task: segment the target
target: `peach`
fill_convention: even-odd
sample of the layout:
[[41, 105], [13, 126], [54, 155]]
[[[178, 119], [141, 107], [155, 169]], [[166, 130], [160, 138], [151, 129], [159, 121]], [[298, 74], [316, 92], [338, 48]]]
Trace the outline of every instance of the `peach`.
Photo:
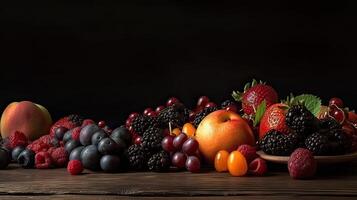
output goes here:
[[255, 144], [255, 138], [252, 130], [246, 121], [237, 114], [231, 111], [222, 110], [218, 110], [209, 114], [209, 115], [204, 118], [197, 128], [195, 138], [199, 143], [199, 147], [200, 151], [208, 163], [212, 164], [218, 151], [223, 150], [230, 152], [237, 149], [240, 144], [246, 144], [254, 146]]
[[20, 102], [14, 102], [8, 105], [5, 109], [1, 117], [0, 126], [1, 132], [1, 136], [4, 138], [8, 137], [12, 132], [17, 131], [23, 132], [30, 140], [34, 140], [38, 138], [43, 135], [48, 134], [50, 128], [52, 124], [52, 119], [48, 110], [44, 107], [38, 104], [28, 101], [22, 101]]

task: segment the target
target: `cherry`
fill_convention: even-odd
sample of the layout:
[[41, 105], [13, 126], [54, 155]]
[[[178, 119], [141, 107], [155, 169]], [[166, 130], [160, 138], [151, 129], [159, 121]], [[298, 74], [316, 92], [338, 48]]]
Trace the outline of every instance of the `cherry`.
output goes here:
[[230, 111], [237, 113], [238, 111], [238, 109], [236, 105], [230, 105], [226, 107], [225, 110]]
[[210, 102], [210, 99], [206, 96], [202, 96], [198, 99], [197, 106], [198, 107], [202, 107], [206, 106], [206, 104]]
[[192, 121], [190, 122], [194, 121], [196, 114], [194, 111], [190, 111], [189, 114], [189, 121]]
[[158, 106], [155, 110], [156, 113], [159, 113], [164, 109], [166, 108], [163, 106]]
[[134, 112], [130, 114], [128, 118], [131, 119], [132, 119], [136, 118], [139, 114], [140, 113]]
[[331, 98], [329, 102], [329, 106], [335, 105], [340, 108], [343, 108], [344, 105], [342, 99], [341, 99], [337, 97], [333, 97], [335, 98]]
[[345, 119], [345, 115], [343, 111], [338, 109], [333, 109], [331, 114], [333, 118], [337, 121], [341, 123], [343, 123]]
[[156, 117], [157, 116], [157, 112], [156, 112], [152, 110], [153, 111], [148, 112], [146, 115], [150, 117]]
[[105, 121], [102, 120], [98, 122], [98, 126], [101, 128], [104, 128], [106, 125]]
[[213, 102], [210, 102], [205, 105], [206, 108], [214, 107], [218, 106]]
[[135, 144], [140, 145], [142, 142], [142, 137], [141, 136], [137, 136], [136, 138], [135, 136], [134, 142]]
[[132, 121], [133, 120], [129, 118], [127, 119], [125, 125], [126, 123], [126, 128], [129, 128], [131, 125]]
[[166, 104], [167, 107], [171, 106], [180, 102], [176, 97], [172, 97], [170, 98], [169, 98]]
[[146, 108], [143, 112], [144, 115], [148, 115], [149, 111], [150, 112], [154, 110], [151, 108]]

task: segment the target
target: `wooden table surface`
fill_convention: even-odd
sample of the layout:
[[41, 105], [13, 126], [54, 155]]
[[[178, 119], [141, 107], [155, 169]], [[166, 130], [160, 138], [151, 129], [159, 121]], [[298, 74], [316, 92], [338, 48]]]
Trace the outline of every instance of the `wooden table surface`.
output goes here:
[[226, 173], [218, 173], [211, 170], [206, 170], [202, 173], [194, 174], [187, 172], [154, 173], [150, 172], [108, 174], [99, 172], [95, 173], [87, 171], [82, 175], [76, 176], [72, 176], [67, 173], [66, 169], [52, 169], [46, 170], [26, 169], [22, 169], [14, 165], [9, 166], [7, 170], [0, 170], [0, 199], [40, 199], [119, 199], [165, 199], [169, 197], [173, 199], [195, 199], [199, 200], [222, 199], [289, 199], [293, 198], [306, 199], [333, 199], [337, 198], [346, 199], [357, 199], [357, 163], [351, 163], [342, 166], [330, 167], [321, 167], [318, 175], [312, 180], [294, 180], [290, 178], [284, 166], [279, 169], [275, 166], [266, 177], [233, 177]]

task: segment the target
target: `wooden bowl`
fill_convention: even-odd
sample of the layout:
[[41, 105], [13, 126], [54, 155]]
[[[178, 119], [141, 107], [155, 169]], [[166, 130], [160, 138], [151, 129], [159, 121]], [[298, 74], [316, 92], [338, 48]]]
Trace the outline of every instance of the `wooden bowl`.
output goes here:
[[[357, 152], [353, 152], [348, 154], [332, 156], [314, 156], [318, 164], [332, 164], [349, 162], [353, 161], [357, 161]], [[257, 154], [262, 158], [266, 160], [274, 163], [287, 164], [289, 157], [290, 156], [276, 156], [267, 154], [262, 151], [258, 151]]]

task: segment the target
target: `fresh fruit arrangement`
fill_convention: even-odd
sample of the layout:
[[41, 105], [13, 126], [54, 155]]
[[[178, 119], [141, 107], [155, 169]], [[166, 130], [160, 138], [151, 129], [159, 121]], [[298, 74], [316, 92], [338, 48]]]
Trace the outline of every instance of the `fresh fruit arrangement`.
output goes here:
[[263, 176], [268, 173], [268, 164], [260, 155], [286, 156], [289, 174], [295, 179], [305, 179], [313, 177], [317, 169], [317, 161], [314, 156], [336, 156], [357, 152], [357, 114], [346, 107], [341, 99], [336, 97], [329, 100], [328, 104], [324, 105], [319, 97], [310, 94], [292, 95], [283, 100], [279, 99], [278, 94], [273, 87], [261, 81], [254, 80], [245, 85], [243, 92], [234, 91], [231, 98], [219, 104], [214, 103], [206, 96], [199, 97], [195, 108], [186, 107], [178, 98], [172, 97], [166, 103], [155, 108], [147, 107], [142, 113], [134, 112], [130, 114], [123, 125], [113, 129], [103, 121], [96, 122], [91, 119], [85, 119], [76, 114], [66, 116], [53, 123], [49, 112], [41, 105], [26, 101], [11, 103], [4, 111], [1, 120], [0, 170], [5, 168], [14, 161], [24, 168], [46, 169], [67, 167], [67, 171], [72, 175], [81, 174], [83, 170], [111, 172], [128, 171], [146, 171], [161, 172], [186, 170], [193, 173], [201, 172], [202, 167], [214, 167], [217, 172], [228, 172], [233, 176]]

